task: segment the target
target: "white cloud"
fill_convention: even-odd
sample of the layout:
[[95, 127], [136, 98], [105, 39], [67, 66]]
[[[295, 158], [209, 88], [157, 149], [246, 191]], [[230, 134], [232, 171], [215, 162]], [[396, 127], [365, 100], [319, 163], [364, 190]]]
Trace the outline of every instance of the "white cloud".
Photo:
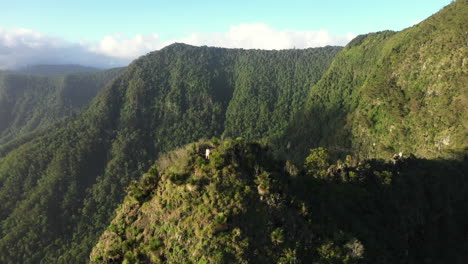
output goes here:
[[113, 56], [121, 58], [134, 58], [138, 56], [142, 55], [150, 51], [156, 50], [162, 48], [162, 43], [159, 38], [158, 34], [154, 33], [154, 34], [143, 36], [145, 35], [138, 34], [133, 37], [128, 39], [120, 34], [115, 34], [106, 36], [95, 45], [91, 45], [90, 48], [91, 51], [109, 56]]
[[279, 49], [302, 48], [317, 47], [329, 45], [346, 45], [354, 36], [351, 32], [346, 36], [332, 36], [327, 30], [311, 31], [281, 31], [262, 23], [254, 23], [252, 24], [242, 24], [230, 27], [229, 31], [223, 34], [217, 33], [210, 33], [210, 34], [199, 32], [191, 35], [179, 41], [185, 43], [195, 45], [203, 45], [224, 47], [233, 48], [258, 49]]
[[143, 35], [139, 34], [129, 38], [119, 34], [114, 34], [106, 36], [96, 43], [82, 41], [78, 43], [72, 43], [28, 29], [19, 29], [5, 30], [0, 28], [0, 69], [12, 68], [29, 64], [47, 63], [54, 64], [72, 63], [102, 67], [109, 67], [127, 64], [132, 60], [151, 51], [160, 49], [174, 42], [180, 42], [198, 46], [202, 45], [233, 48], [256, 49], [283, 49], [317, 47], [329, 45], [346, 45], [354, 36], [351, 32], [344, 36], [333, 36], [327, 30], [309, 31], [278, 30], [266, 24], [260, 23], [232, 25], [227, 32], [222, 33], [218, 32], [212, 33], [196, 32], [180, 39], [168, 40], [161, 40], [158, 34]]
[[27, 65], [38, 64], [76, 64], [89, 65], [99, 67], [110, 67], [118, 65], [123, 65], [128, 63], [128, 59], [123, 60], [120, 58], [97, 53], [90, 50], [86, 45], [77, 43], [72, 43], [56, 38], [28, 29], [20, 29], [7, 30], [0, 29], [0, 69], [11, 69]]

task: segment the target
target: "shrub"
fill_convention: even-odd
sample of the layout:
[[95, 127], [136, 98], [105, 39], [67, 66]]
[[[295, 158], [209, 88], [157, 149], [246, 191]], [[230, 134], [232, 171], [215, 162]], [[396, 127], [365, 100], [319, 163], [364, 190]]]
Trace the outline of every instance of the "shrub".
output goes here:
[[310, 154], [306, 159], [304, 166], [307, 170], [308, 175], [317, 176], [323, 177], [326, 173], [326, 169], [330, 166], [330, 159], [331, 161], [330, 155], [327, 149], [323, 148], [319, 147], [321, 148], [312, 149], [310, 150]]
[[155, 237], [151, 240], [150, 245], [150, 249], [153, 251], [155, 251], [163, 247], [164, 244], [163, 243], [159, 238]]
[[219, 213], [219, 214], [215, 216], [215, 222], [218, 224], [224, 224], [226, 223], [228, 218], [227, 217], [225, 214], [221, 213]]
[[282, 228], [276, 228], [271, 234], [271, 241], [276, 244], [280, 244], [284, 242], [284, 232]]
[[136, 262], [136, 258], [133, 252], [129, 251], [127, 251], [124, 256], [123, 264], [127, 264], [127, 263], [129, 264], [134, 263]]
[[223, 167], [225, 163], [225, 159], [223, 157], [219, 152], [213, 151], [211, 155], [210, 156], [210, 165], [215, 168], [219, 168], [218, 169]]

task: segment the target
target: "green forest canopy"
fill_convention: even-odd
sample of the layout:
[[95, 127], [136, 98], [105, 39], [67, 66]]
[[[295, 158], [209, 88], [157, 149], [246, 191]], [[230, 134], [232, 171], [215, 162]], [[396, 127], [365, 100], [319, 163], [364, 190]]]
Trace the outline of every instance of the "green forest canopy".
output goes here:
[[[164, 153], [202, 138], [229, 137], [269, 142], [278, 162], [286, 158], [297, 164], [303, 163], [311, 148], [324, 147], [329, 149], [330, 159], [344, 158], [346, 154], [362, 157], [390, 158], [396, 152], [414, 153], [418, 156], [407, 169], [390, 171], [392, 178], [413, 175], [402, 179], [403, 188], [391, 179], [388, 189], [384, 183], [390, 164], [377, 160], [362, 168], [365, 179], [383, 179], [383, 185], [367, 186], [345, 178], [346, 184], [330, 184], [324, 179], [314, 181], [321, 191], [310, 197], [301, 197], [301, 201], [313, 201], [333, 210], [320, 209], [312, 218], [297, 219], [301, 225], [307, 225], [307, 219], [323, 218], [329, 221], [321, 238], [304, 241], [298, 239], [297, 249], [288, 242], [276, 253], [313, 259], [334, 255], [340, 260], [350, 253], [342, 246], [351, 241], [357, 241], [354, 246], [362, 245], [369, 260], [378, 260], [379, 255], [389, 263], [402, 260], [417, 263], [425, 259], [440, 260], [449, 255], [455, 263], [465, 256], [461, 254], [452, 254], [454, 249], [464, 248], [464, 244], [455, 245], [450, 243], [439, 252], [430, 252], [429, 248], [442, 245], [432, 234], [459, 242], [458, 235], [467, 234], [460, 222], [467, 217], [460, 205], [466, 201], [463, 181], [467, 139], [467, 67], [465, 63], [467, 1], [456, 1], [422, 23], [400, 32], [382, 32], [359, 36], [344, 48], [330, 47], [301, 50], [270, 51], [211, 48], [175, 44], [140, 58], [106, 85], [83, 111], [42, 133], [25, 135], [0, 147], [0, 263], [77, 263], [86, 261], [91, 249], [115, 215], [114, 211], [125, 195], [124, 189], [152, 166], [155, 159]], [[281, 245], [290, 230], [263, 229], [262, 239], [271, 238], [271, 243]], [[388, 231], [401, 224], [406, 225], [408, 238]], [[310, 174], [329, 175], [325, 165], [312, 167]], [[314, 246], [313, 257], [301, 253], [305, 244]], [[131, 244], [128, 258], [140, 251], [138, 244]], [[388, 232], [388, 240], [375, 242], [381, 232]], [[438, 226], [442, 229], [426, 236], [420, 234]], [[299, 196], [301, 191], [288, 189], [285, 195]], [[438, 161], [437, 157], [463, 160], [462, 165], [457, 161]], [[216, 217], [222, 222], [229, 221], [228, 214]], [[455, 175], [453, 183], [446, 179], [442, 175]], [[215, 171], [229, 165], [228, 161], [216, 167]], [[272, 260], [279, 260], [283, 255], [272, 255]], [[409, 219], [393, 219], [397, 215], [403, 215]], [[405, 246], [414, 250], [406, 256]], [[240, 199], [252, 199], [253, 192]], [[262, 219], [269, 216], [269, 212], [258, 215]], [[247, 182], [241, 182], [236, 186], [243, 187]], [[363, 165], [354, 164], [355, 171]], [[415, 204], [402, 202], [407, 198]], [[295, 207], [286, 209], [298, 213]], [[264, 164], [254, 156], [253, 161]], [[186, 176], [174, 179], [181, 182]], [[270, 206], [261, 205], [267, 212]], [[371, 226], [380, 222], [384, 226]], [[246, 253], [252, 248], [244, 247]]]

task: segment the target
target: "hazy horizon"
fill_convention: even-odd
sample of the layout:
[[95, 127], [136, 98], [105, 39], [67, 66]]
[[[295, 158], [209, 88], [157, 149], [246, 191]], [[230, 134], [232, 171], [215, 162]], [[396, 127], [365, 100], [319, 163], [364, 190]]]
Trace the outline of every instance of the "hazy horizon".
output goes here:
[[235, 5], [228, 3], [221, 5], [213, 1], [206, 1], [195, 3], [184, 1], [169, 3], [162, 1], [144, 1], [137, 4], [102, 1], [80, 1], [76, 3], [64, 3], [51, 0], [36, 2], [29, 0], [4, 3], [3, 8], [4, 13], [0, 18], [0, 69], [16, 69], [27, 65], [46, 64], [75, 64], [100, 68], [110, 68], [128, 65], [133, 59], [176, 42], [199, 46], [209, 46], [233, 48], [277, 50], [283, 49], [320, 47], [329, 45], [344, 46], [357, 35], [386, 30], [400, 30], [411, 26], [433, 14], [451, 2], [450, 0], [439, 0], [428, 3], [420, 0], [407, 3], [402, 1], [388, 1], [375, 3], [369, 0], [363, 0], [351, 2], [340, 0], [327, 3], [315, 3], [308, 1], [295, 1], [289, 4], [281, 1], [258, 2], [254, 5], [247, 1], [237, 1]]

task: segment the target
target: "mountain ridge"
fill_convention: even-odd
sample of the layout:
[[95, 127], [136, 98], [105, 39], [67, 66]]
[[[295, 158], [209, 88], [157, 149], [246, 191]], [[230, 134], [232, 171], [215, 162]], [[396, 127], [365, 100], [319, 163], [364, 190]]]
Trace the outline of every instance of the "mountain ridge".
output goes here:
[[[424, 160], [405, 156], [386, 162], [379, 160], [356, 160], [351, 157], [332, 165], [324, 148], [312, 150], [303, 167], [274, 158], [268, 147], [256, 142], [246, 142], [240, 139], [202, 140], [162, 155], [139, 181], [133, 181], [126, 190], [127, 194], [116, 215], [91, 252], [89, 263], [298, 263], [425, 263], [450, 261], [461, 264], [467, 258], [464, 237], [468, 232], [464, 226], [468, 211], [463, 205], [468, 199], [465, 191], [468, 186], [461, 171], [466, 169], [466, 162]], [[207, 148], [212, 150], [207, 158], [204, 154]]]
[[50, 76], [61, 75], [73, 74], [82, 73], [88, 73], [102, 71], [105, 69], [94, 68], [96, 67], [85, 66], [77, 64], [33, 64], [35, 65], [30, 65], [14, 70], [13, 72], [26, 74], [37, 75], [46, 75]]

